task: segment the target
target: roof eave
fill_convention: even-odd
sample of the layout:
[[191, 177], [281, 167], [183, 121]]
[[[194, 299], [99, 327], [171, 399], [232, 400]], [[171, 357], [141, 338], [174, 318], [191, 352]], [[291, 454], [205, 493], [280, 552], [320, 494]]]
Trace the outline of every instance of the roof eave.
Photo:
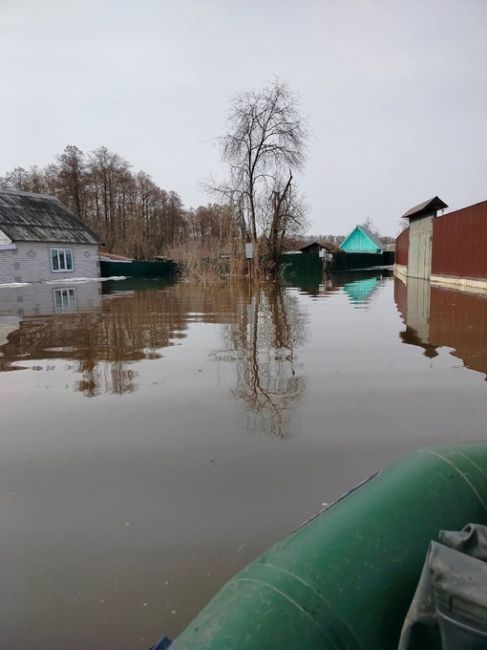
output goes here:
[[433, 197], [433, 198], [423, 202], [411, 208], [404, 213], [401, 218], [406, 218], [410, 219], [417, 218], [431, 214], [438, 211], [438, 210], [447, 208], [449, 206], [437, 196]]

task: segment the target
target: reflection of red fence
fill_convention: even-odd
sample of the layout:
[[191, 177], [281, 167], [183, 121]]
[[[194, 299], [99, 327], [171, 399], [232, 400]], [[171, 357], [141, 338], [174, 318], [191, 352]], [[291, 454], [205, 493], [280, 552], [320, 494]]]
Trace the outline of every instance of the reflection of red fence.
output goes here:
[[[426, 350], [428, 346], [453, 348], [452, 355], [462, 360], [466, 367], [487, 374], [487, 349], [485, 345], [487, 326], [487, 297], [467, 292], [463, 292], [430, 285], [427, 280], [418, 280], [419, 284], [405, 284], [396, 277], [394, 283], [394, 297], [397, 308], [407, 328], [405, 333], [409, 333], [409, 337], [401, 336], [404, 342], [422, 347]], [[408, 294], [411, 290], [414, 294], [409, 296], [412, 306], [417, 305], [418, 299], [414, 292], [420, 292], [424, 303], [429, 305], [429, 309], [424, 310], [425, 320], [421, 327], [416, 311], [412, 316], [408, 314]], [[420, 333], [413, 329], [419, 325]], [[426, 291], [421, 291], [426, 285]]]
[[433, 222], [432, 274], [470, 278], [487, 279], [487, 200], [437, 218]]
[[436, 346], [446, 346], [454, 348], [453, 356], [460, 357], [468, 368], [487, 373], [487, 350], [485, 346], [485, 339], [487, 328], [487, 298], [483, 296], [459, 292], [432, 286], [431, 291], [430, 322], [430, 343]]
[[394, 299], [398, 310], [402, 318], [405, 323], [407, 322], [407, 289], [405, 283], [398, 279], [399, 278], [394, 278]]
[[395, 262], [400, 265], [407, 266], [408, 264], [409, 233], [409, 229], [406, 229], [397, 237], [396, 242], [396, 253]]

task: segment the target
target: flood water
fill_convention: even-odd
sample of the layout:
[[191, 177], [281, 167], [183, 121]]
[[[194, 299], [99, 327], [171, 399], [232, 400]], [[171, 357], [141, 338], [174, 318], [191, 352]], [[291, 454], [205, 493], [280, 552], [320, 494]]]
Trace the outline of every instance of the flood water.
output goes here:
[[230, 576], [268, 547], [348, 489], [403, 453], [429, 443], [487, 439], [487, 297], [431, 287], [425, 282], [402, 282], [379, 274], [356, 274], [285, 287], [264, 284], [252, 292], [247, 285], [199, 286], [128, 281], [0, 289], [0, 560], [0, 647], [12, 650], [80, 649], [147, 650], [161, 635], [175, 636]]

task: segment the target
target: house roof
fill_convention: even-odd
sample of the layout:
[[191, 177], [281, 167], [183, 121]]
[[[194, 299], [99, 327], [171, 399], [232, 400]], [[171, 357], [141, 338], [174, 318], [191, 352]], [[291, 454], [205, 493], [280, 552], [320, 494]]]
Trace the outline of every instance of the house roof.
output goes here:
[[292, 252], [296, 253], [301, 252], [312, 246], [317, 245], [321, 248], [325, 248], [329, 252], [333, 253], [337, 251], [338, 247], [332, 243], [324, 240], [308, 240], [305, 242], [300, 242], [298, 243], [294, 242], [289, 245], [284, 246], [284, 250], [288, 252]]
[[0, 229], [13, 241], [74, 243], [83, 244], [101, 244], [100, 238], [71, 213], [67, 208], [54, 197], [50, 195], [0, 189]]
[[383, 244], [378, 238], [370, 229], [365, 226], [361, 225], [358, 225], [357, 228], [359, 228], [363, 233], [367, 235], [372, 242], [379, 248], [383, 251]]
[[[374, 247], [382, 252], [383, 250], [383, 245], [376, 235], [369, 230], [366, 226], [361, 225], [357, 225], [342, 242], [340, 245], [340, 249], [348, 252], [347, 244], [351, 241], [353, 241], [355, 233], [359, 231], [371, 242]], [[366, 249], [356, 249], [352, 252], [367, 252]]]
[[100, 249], [99, 254], [100, 261], [104, 261], [123, 262], [128, 263], [134, 261], [134, 258], [132, 258], [113, 253], [108, 252]]
[[411, 208], [402, 215], [402, 218], [415, 218], [426, 215], [441, 209], [448, 207], [438, 196], [436, 196]]
[[314, 240], [309, 242], [308, 242], [298, 247], [297, 250], [303, 251], [317, 244], [320, 248], [324, 248], [330, 252], [336, 252], [337, 248], [337, 247], [329, 242], [327, 242]]

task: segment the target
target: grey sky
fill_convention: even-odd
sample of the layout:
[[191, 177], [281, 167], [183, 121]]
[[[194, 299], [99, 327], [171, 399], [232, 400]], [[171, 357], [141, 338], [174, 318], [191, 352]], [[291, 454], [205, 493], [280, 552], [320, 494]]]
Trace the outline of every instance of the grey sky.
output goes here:
[[344, 233], [366, 217], [372, 218], [383, 234], [396, 234], [400, 214], [412, 205], [438, 193], [453, 209], [487, 199], [487, 1], [483, 0], [268, 0], [0, 0], [0, 58], [2, 65], [0, 175], [15, 166], [50, 163], [66, 144], [75, 144], [86, 152], [103, 144], [125, 157], [137, 169], [145, 169], [161, 187], [178, 191], [187, 207], [210, 200], [199, 184], [211, 175], [218, 178], [223, 173], [215, 140], [224, 131], [227, 105], [238, 90], [259, 87], [276, 75], [297, 91], [312, 135], [306, 169], [300, 182], [310, 205], [311, 232], [318, 233]]

